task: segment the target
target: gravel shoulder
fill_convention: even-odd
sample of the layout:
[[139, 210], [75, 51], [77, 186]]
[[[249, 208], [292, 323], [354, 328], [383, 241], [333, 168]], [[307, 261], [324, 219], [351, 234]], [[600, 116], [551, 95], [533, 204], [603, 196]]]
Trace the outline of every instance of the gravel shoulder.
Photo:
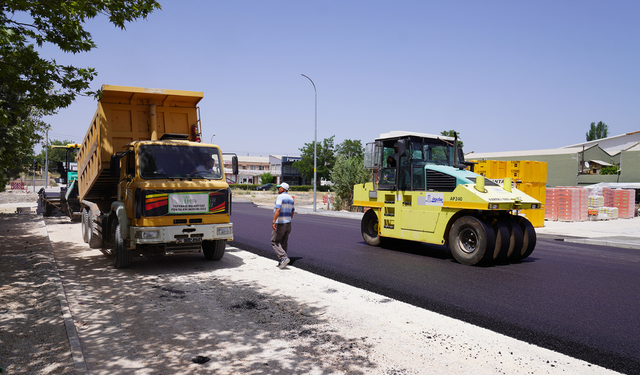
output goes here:
[[[272, 259], [265, 259], [240, 249], [227, 246], [227, 252], [220, 262], [206, 262], [201, 255], [134, 260], [131, 269], [114, 270], [103, 252], [91, 249], [80, 239], [80, 226], [64, 217], [44, 219], [34, 214], [8, 213], [23, 202], [2, 202], [0, 197], [0, 340], [0, 367], [8, 374], [111, 374], [115, 373], [148, 374], [186, 373], [191, 374], [424, 374], [432, 373], [453, 374], [608, 374], [614, 372], [453, 319], [291, 267], [279, 271]], [[79, 356], [73, 356], [63, 317], [64, 302], [71, 310], [72, 328], [80, 339], [83, 367], [74, 362]], [[56, 278], [62, 281], [65, 301], [61, 303], [57, 296]]]

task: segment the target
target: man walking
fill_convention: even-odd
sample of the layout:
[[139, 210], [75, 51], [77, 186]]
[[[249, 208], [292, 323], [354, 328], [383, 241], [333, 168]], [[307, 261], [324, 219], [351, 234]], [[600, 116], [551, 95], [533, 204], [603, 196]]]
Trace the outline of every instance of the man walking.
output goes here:
[[278, 191], [278, 196], [275, 203], [274, 214], [272, 222], [272, 230], [271, 243], [274, 250], [279, 259], [278, 268], [283, 269], [290, 261], [287, 254], [287, 249], [288, 237], [291, 230], [291, 222], [294, 212], [294, 199], [288, 194], [289, 186], [286, 182], [279, 185], [277, 185]]

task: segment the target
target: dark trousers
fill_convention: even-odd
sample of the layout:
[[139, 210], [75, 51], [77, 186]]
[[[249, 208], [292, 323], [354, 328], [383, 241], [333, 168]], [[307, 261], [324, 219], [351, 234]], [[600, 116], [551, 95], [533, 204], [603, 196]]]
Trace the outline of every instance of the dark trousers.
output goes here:
[[280, 261], [281, 260], [287, 257], [288, 238], [291, 231], [291, 223], [276, 223], [276, 230], [272, 232], [271, 239], [271, 243], [274, 250]]

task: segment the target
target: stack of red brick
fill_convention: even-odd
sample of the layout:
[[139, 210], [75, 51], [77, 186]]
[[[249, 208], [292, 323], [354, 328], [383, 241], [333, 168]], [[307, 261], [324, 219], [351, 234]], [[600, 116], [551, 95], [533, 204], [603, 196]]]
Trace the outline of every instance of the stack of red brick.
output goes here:
[[633, 218], [635, 214], [635, 193], [633, 190], [615, 189], [614, 188], [613, 193], [614, 207], [618, 207], [618, 218]]
[[[585, 221], [589, 219], [588, 211], [589, 209], [589, 190], [585, 188], [573, 187], [546, 188], [545, 217], [546, 220], [559, 221]], [[604, 201], [604, 207], [612, 207], [617, 208], [618, 213], [615, 217], [624, 218], [632, 218], [635, 214], [635, 190], [613, 189], [604, 187], [601, 191], [594, 192], [599, 195], [602, 194]]]

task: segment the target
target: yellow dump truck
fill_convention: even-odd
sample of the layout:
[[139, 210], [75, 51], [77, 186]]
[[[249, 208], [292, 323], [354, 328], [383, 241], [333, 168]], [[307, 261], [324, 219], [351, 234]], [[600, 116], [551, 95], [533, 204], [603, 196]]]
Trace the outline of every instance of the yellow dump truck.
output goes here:
[[[117, 268], [129, 267], [134, 254], [166, 255], [202, 252], [207, 260], [220, 260], [224, 255], [226, 241], [233, 239], [233, 227], [230, 221], [232, 194], [226, 181], [222, 152], [217, 145], [200, 143], [200, 124], [198, 104], [204, 93], [196, 92], [103, 85], [95, 114], [77, 154], [78, 176], [77, 187], [83, 238], [91, 248], [102, 248], [113, 257], [113, 265]], [[232, 156], [232, 168], [237, 174], [237, 157]]]
[[354, 205], [368, 208], [362, 218], [361, 231], [366, 244], [377, 246], [387, 238], [403, 239], [438, 245], [447, 245], [455, 259], [462, 264], [471, 265], [481, 262], [495, 262], [519, 260], [528, 257], [535, 248], [536, 240], [535, 230], [527, 218], [519, 214], [520, 210], [541, 208], [540, 202], [512, 186], [511, 180], [507, 177], [502, 186], [464, 168], [471, 163], [466, 163], [457, 138], [418, 133], [396, 131], [383, 134], [373, 142], [367, 144], [365, 154], [365, 167], [372, 170], [373, 182], [354, 186]]

